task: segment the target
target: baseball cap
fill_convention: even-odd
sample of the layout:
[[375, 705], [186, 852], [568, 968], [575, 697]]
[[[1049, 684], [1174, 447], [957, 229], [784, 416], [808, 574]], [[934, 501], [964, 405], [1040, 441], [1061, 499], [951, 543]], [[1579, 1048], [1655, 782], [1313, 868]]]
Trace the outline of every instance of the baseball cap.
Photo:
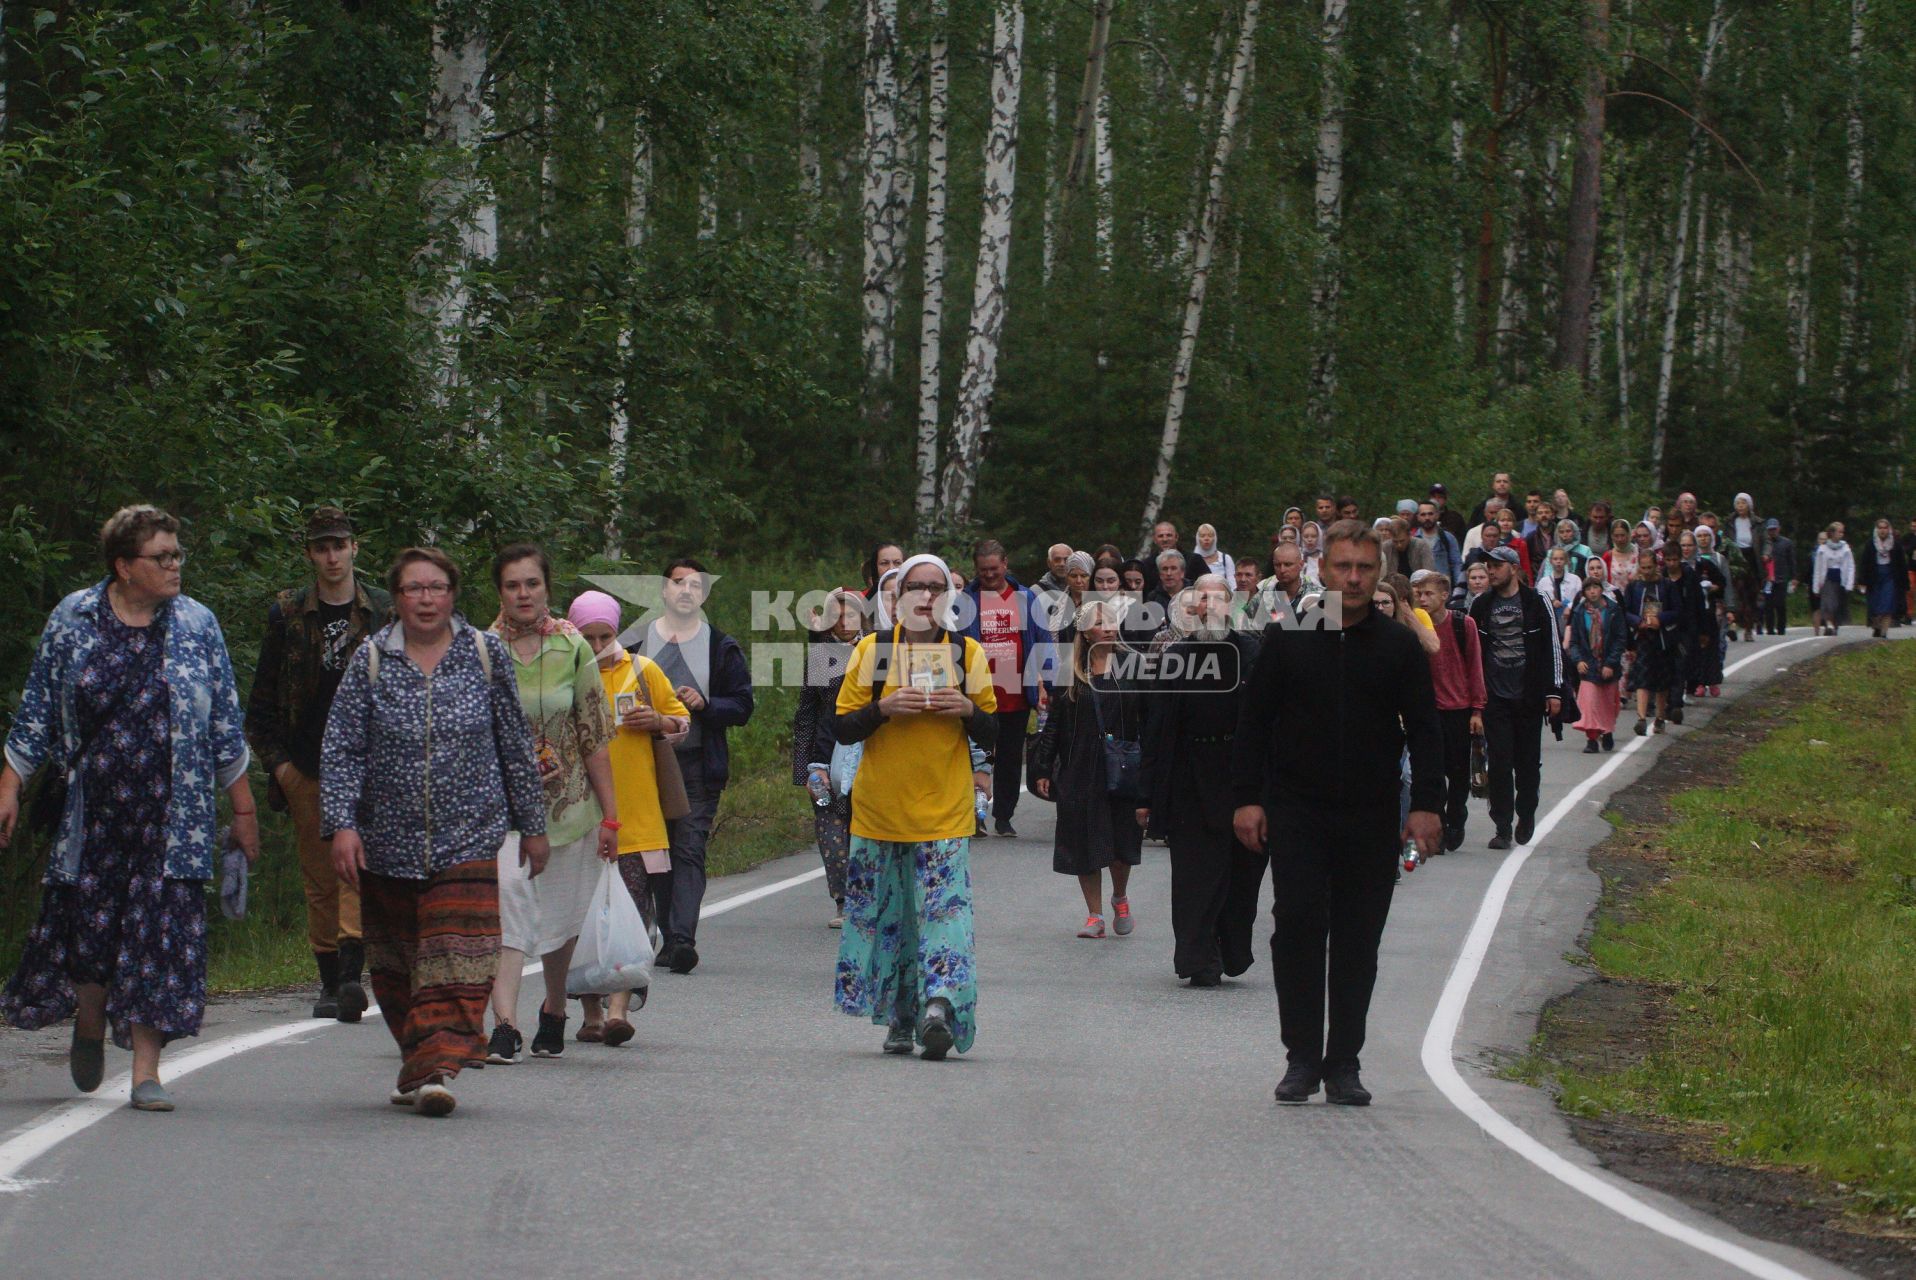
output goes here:
[[1447, 488], [1442, 482], [1433, 482], [1430, 486], [1427, 492], [1432, 495], [1439, 494], [1447, 495]]
[[1765, 529], [1780, 529], [1780, 520], [1775, 517], [1771, 517], [1765, 520]]
[[309, 543], [326, 538], [337, 538], [352, 539], [354, 535], [352, 523], [344, 511], [336, 506], [320, 506], [312, 511], [306, 523], [305, 540]]
[[1500, 546], [1487, 553], [1487, 558], [1503, 563], [1520, 564], [1520, 557], [1516, 551], [1508, 547]]

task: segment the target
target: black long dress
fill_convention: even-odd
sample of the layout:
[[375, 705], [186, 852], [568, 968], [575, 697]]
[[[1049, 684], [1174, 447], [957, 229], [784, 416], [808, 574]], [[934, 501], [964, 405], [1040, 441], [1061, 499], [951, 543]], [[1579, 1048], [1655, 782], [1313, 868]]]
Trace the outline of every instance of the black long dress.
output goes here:
[[1232, 829], [1235, 806], [1231, 785], [1231, 757], [1240, 709], [1239, 692], [1255, 661], [1255, 637], [1236, 633], [1228, 639], [1179, 641], [1170, 651], [1187, 661], [1184, 676], [1151, 696], [1143, 748], [1142, 776], [1150, 801], [1152, 834], [1163, 834], [1169, 847], [1175, 972], [1183, 979], [1240, 975], [1253, 965], [1252, 933], [1268, 856], [1242, 846]]
[[1134, 866], [1141, 862], [1142, 832], [1135, 817], [1139, 802], [1111, 797], [1106, 788], [1105, 761], [1098, 721], [1101, 713], [1106, 731], [1128, 741], [1140, 740], [1143, 721], [1143, 695], [1124, 683], [1107, 677], [1094, 677], [1088, 682], [1066, 687], [1054, 697], [1044, 730], [1034, 749], [1034, 774], [1050, 777], [1056, 810], [1053, 871], [1074, 876], [1097, 874], [1117, 861]]

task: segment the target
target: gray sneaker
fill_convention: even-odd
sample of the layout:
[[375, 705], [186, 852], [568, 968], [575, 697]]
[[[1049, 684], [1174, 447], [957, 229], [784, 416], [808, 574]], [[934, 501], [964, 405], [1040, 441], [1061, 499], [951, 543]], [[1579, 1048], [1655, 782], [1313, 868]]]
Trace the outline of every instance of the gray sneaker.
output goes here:
[[1115, 897], [1112, 899], [1113, 915], [1112, 930], [1118, 936], [1126, 936], [1133, 932], [1135, 923], [1127, 897]]
[[130, 1104], [133, 1109], [152, 1112], [170, 1112], [175, 1109], [173, 1101], [158, 1081], [146, 1081], [135, 1085], [132, 1090]]

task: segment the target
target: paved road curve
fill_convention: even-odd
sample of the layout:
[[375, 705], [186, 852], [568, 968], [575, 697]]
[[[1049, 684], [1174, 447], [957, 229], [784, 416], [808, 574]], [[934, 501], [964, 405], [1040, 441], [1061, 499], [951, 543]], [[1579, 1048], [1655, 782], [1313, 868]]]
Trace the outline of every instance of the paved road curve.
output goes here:
[[[1489, 826], [1479, 810], [1466, 848], [1405, 879], [1391, 913], [1365, 1064], [1373, 1108], [1276, 1108], [1270, 1091], [1282, 1067], [1267, 954], [1244, 979], [1207, 992], [1184, 989], [1171, 972], [1164, 850], [1150, 846], [1131, 893], [1142, 923], [1130, 939], [1076, 940], [1082, 909], [1074, 882], [1049, 870], [1049, 807], [1027, 796], [1018, 819], [1023, 838], [974, 845], [981, 980], [980, 1037], [972, 1054], [940, 1065], [879, 1055], [882, 1031], [831, 1011], [828, 986], [836, 942], [819, 882], [766, 896], [705, 924], [697, 973], [662, 977], [633, 1047], [569, 1046], [565, 1057], [463, 1075], [455, 1118], [431, 1122], [386, 1104], [396, 1055], [383, 1027], [323, 1025], [209, 1066], [178, 1082], [173, 1116], [112, 1112], [0, 1181], [0, 1273], [14, 1280], [84, 1274], [174, 1276], [465, 1275], [860, 1276], [926, 1271], [972, 1276], [1729, 1276], [1745, 1273], [1623, 1219], [1496, 1144], [1437, 1091], [1418, 1062], [1426, 1025], [1501, 856], [1483, 849]], [[1456, 1047], [1464, 1077], [1494, 1108], [1581, 1166], [1592, 1166], [1539, 1092], [1494, 1078], [1494, 1061], [1528, 1042], [1541, 1002], [1579, 977], [1565, 961], [1598, 891], [1585, 852], [1603, 833], [1601, 799], [1639, 774], [1662, 743], [1653, 739], [1561, 822], [1521, 870], [1463, 1020]], [[0, 1149], [72, 1095], [64, 1076], [64, 1030], [15, 1039], [0, 1061]], [[258, 999], [222, 1004], [205, 1042], [296, 1018], [298, 1001]], [[1639, 1198], [1809, 1276], [1843, 1274], [1803, 1254], [1750, 1240], [1651, 1192]], [[1605, 760], [1546, 740], [1544, 811]], [[1824, 646], [1819, 640], [1749, 662], [1725, 689], [1725, 702]], [[713, 886], [715, 900], [774, 882], [816, 864], [798, 857]]]

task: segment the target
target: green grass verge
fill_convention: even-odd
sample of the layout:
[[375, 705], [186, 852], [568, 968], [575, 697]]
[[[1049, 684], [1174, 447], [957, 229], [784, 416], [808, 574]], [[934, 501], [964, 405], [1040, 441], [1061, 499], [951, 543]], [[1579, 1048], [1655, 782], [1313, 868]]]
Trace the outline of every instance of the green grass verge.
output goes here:
[[1916, 645], [1878, 645], [1832, 658], [1811, 696], [1741, 760], [1732, 786], [1685, 792], [1673, 799], [1676, 821], [1657, 838], [1670, 857], [1668, 881], [1636, 896], [1626, 912], [1602, 914], [1590, 950], [1603, 974], [1657, 986], [1668, 1002], [1667, 1034], [1641, 1062], [1611, 1075], [1558, 1073], [1565, 1107], [1588, 1116], [1613, 1111], [1663, 1117], [1714, 1135], [1722, 1156], [1736, 1163], [1796, 1167], [1845, 1185], [1874, 1210], [1916, 1217], [1916, 930]]

